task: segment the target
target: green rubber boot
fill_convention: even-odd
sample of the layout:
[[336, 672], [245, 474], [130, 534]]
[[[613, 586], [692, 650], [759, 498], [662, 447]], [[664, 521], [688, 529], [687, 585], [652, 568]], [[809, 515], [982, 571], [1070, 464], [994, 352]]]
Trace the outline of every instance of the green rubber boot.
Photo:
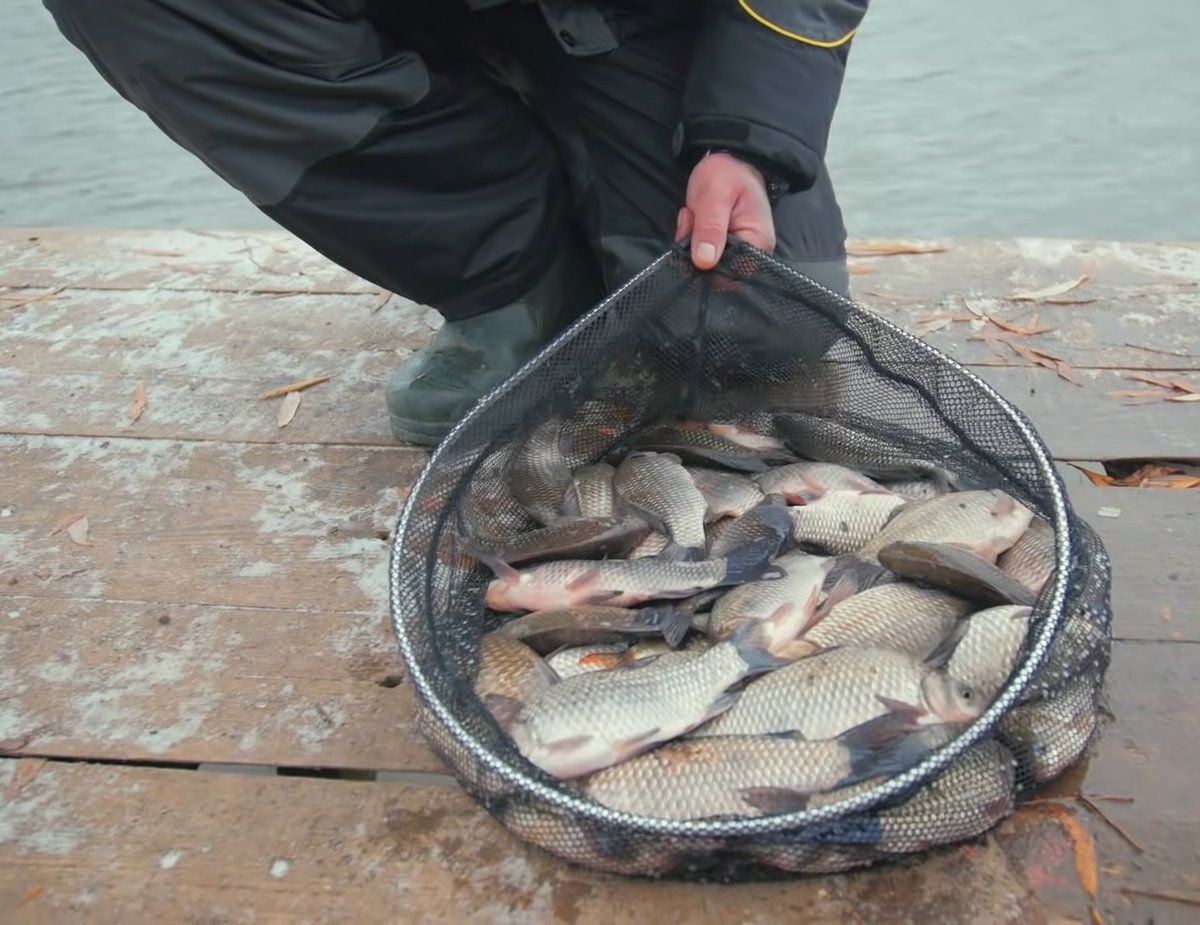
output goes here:
[[426, 446], [434, 446], [457, 424], [481, 397], [508, 378], [550, 340], [601, 298], [602, 291], [595, 263], [582, 248], [573, 244], [563, 248], [542, 280], [521, 300], [468, 319], [444, 323], [425, 347], [406, 358], [388, 382], [386, 397], [392, 432], [399, 441]]

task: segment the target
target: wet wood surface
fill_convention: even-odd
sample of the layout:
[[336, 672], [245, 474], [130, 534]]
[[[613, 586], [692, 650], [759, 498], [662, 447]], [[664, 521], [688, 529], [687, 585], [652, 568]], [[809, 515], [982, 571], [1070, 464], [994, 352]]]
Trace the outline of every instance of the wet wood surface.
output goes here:
[[[764, 885], [716, 886], [632, 881], [574, 869], [514, 839], [463, 796], [412, 728], [412, 697], [387, 626], [385, 571], [389, 531], [427, 454], [390, 441], [381, 390], [397, 359], [426, 340], [437, 319], [345, 273], [283, 234], [7, 231], [0, 233], [0, 749], [0, 865], [0, 920], [365, 921], [394, 919], [574, 922], [640, 920], [654, 908], [697, 921], [1090, 921], [1069, 834], [1043, 803], [1022, 810], [984, 839], [864, 873]], [[1149, 373], [1200, 384], [1200, 350], [1191, 334], [1200, 311], [1200, 248], [1026, 241], [947, 244], [945, 253], [853, 259], [855, 297], [913, 331], [926, 332], [930, 316], [970, 314], [924, 336], [968, 364], [1029, 414], [1059, 459], [1200, 458], [1200, 402], [1129, 406], [1106, 392], [1151, 387], [1126, 378]], [[1196, 906], [1122, 892], [1126, 888], [1200, 899], [1200, 822], [1191, 793], [1200, 740], [1200, 580], [1192, 563], [1200, 529], [1200, 490], [1099, 489], [1064, 467], [1074, 505], [1102, 534], [1114, 561], [1115, 651], [1105, 695], [1112, 715], [1087, 761], [1046, 790], [1094, 839], [1104, 921], [1195, 921]], [[1057, 329], [1016, 341], [1065, 359], [1081, 386], [969, 338], [987, 327], [978, 314]], [[286, 428], [276, 423], [279, 401], [258, 394], [322, 374]], [[1007, 298], [1085, 275], [1090, 279], [1061, 297], [1083, 303], [1052, 306]], [[1142, 850], [1073, 798], [1079, 792], [1123, 798], [1097, 804]], [[400, 772], [371, 782], [291, 774], [371, 776], [370, 771]], [[130, 410], [140, 382], [147, 406], [135, 422]], [[241, 766], [247, 773], [213, 773], [211, 765]], [[64, 526], [84, 514], [87, 535]]]

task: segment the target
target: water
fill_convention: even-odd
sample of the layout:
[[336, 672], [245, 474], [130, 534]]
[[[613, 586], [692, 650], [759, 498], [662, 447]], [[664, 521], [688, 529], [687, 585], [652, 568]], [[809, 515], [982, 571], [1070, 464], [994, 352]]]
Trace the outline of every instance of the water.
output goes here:
[[[955, 3], [950, 0], [876, 0], [855, 44], [828, 157], [851, 233], [856, 236], [1005, 237], [1029, 235], [1148, 240], [1200, 240], [1196, 190], [1200, 140], [1200, 4], [1158, 0], [1047, 4], [1037, 0]], [[63, 38], [37, 0], [0, 0], [6, 27], [0, 38], [0, 119], [6, 139], [0, 154], [0, 224], [170, 228], [257, 228], [272, 224], [114, 93]]]

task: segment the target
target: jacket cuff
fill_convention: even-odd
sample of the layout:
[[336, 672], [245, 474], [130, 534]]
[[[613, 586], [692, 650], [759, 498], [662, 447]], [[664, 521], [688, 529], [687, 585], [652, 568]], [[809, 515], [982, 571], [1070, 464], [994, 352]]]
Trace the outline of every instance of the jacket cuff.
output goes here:
[[766, 125], [756, 124], [743, 119], [697, 116], [679, 123], [676, 127], [673, 142], [675, 156], [691, 167], [710, 149], [726, 150], [737, 155], [759, 169], [769, 179], [781, 182], [790, 193], [806, 189], [814, 184], [822, 165], [822, 156], [787, 133]]

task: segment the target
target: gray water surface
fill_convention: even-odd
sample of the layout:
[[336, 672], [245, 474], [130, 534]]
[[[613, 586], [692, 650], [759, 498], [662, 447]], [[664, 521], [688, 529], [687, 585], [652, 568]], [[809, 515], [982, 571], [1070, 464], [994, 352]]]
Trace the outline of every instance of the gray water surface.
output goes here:
[[[994, 237], [1055, 236], [1150, 240], [1200, 240], [1197, 188], [1200, 138], [1200, 4], [1175, 0], [1091, 0], [1087, 3], [876, 0], [855, 43], [828, 157], [852, 236]], [[0, 0], [5, 15], [0, 40], [0, 120], [0, 224], [162, 228], [266, 228], [273, 224], [115, 94], [56, 30], [49, 16], [35, 0]]]

